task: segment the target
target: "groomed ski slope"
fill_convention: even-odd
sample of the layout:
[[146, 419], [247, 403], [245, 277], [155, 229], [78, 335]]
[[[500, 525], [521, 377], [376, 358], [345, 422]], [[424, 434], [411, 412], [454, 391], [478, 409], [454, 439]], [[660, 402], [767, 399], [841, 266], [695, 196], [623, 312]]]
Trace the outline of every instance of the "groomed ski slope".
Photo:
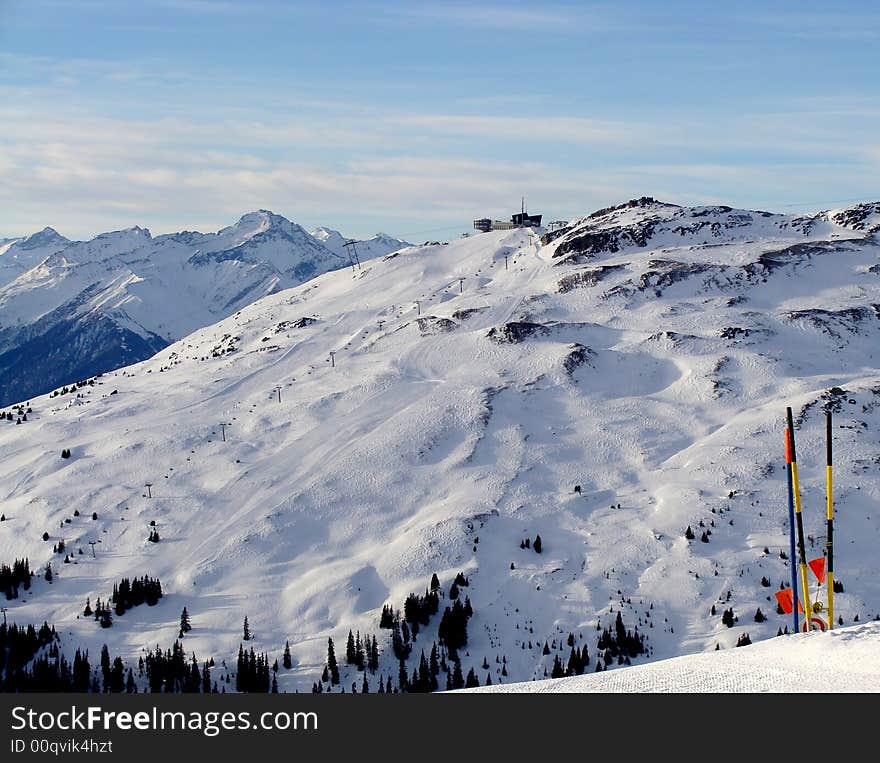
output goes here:
[[[870, 230], [880, 215], [863, 211], [801, 218], [712, 207], [684, 208], [646, 201], [585, 219], [545, 245], [524, 230], [487, 233], [436, 246], [412, 247], [259, 300], [214, 325], [197, 331], [141, 363], [106, 375], [71, 394], [34, 398], [27, 423], [0, 422], [0, 562], [26, 556], [37, 571], [51, 561], [55, 579], [6, 604], [12, 622], [54, 622], [67, 648], [109, 649], [129, 661], [176, 638], [183, 606], [193, 622], [183, 647], [203, 659], [234, 661], [248, 615], [254, 649], [278, 658], [289, 639], [294, 667], [277, 675], [280, 691], [307, 691], [322, 673], [329, 636], [342, 654], [349, 629], [379, 636], [380, 675], [398, 677], [388, 631], [377, 629], [383, 604], [401, 608], [408, 592], [422, 593], [436, 572], [446, 595], [457, 572], [467, 574], [473, 609], [461, 670], [474, 669], [481, 684], [549, 677], [554, 658], [569, 659], [568, 634], [596, 660], [598, 633], [621, 613], [627, 626], [647, 635], [650, 660], [732, 647], [746, 632], [754, 643], [791, 624], [776, 613], [772, 593], [790, 579], [782, 430], [786, 404], [795, 410], [808, 553], [819, 556], [824, 528], [824, 405], [835, 410], [837, 578], [846, 586], [835, 602], [845, 625], [880, 614], [877, 550], [880, 545], [880, 252]], [[121, 576], [158, 576], [167, 595], [154, 607], [136, 607], [105, 630], [81, 615], [86, 597], [106, 599]], [[420, 632], [407, 671], [432, 647], [439, 616]], [[342, 664], [345, 691], [363, 675]], [[541, 534], [543, 553], [519, 546]], [[738, 618], [730, 629], [720, 622], [726, 607]], [[51, 550], [63, 538], [73, 562]], [[162, 541], [147, 542], [154, 521]]]
[[845, 627], [829, 633], [801, 634], [777, 638], [744, 648], [685, 656], [617, 670], [561, 679], [516, 683], [465, 690], [469, 692], [514, 693], [743, 693], [880, 692], [880, 622]]

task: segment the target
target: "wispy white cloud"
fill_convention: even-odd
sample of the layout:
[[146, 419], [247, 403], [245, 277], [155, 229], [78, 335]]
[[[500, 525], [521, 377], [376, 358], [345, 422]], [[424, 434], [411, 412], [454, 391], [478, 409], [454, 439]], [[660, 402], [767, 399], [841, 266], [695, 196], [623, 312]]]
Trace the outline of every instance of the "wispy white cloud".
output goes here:
[[[804, 190], [816, 188], [816, 195], [841, 195], [841, 188], [872, 188], [880, 160], [880, 102], [843, 96], [794, 96], [770, 112], [729, 114], [652, 110], [632, 116], [570, 115], [566, 101], [544, 102], [531, 113], [499, 102], [471, 103], [471, 113], [457, 113], [438, 104], [435, 111], [409, 113], [400, 106], [355, 103], [328, 95], [308, 100], [297, 93], [248, 92], [227, 83], [222, 100], [190, 73], [139, 63], [0, 55], [0, 234], [26, 233], [50, 223], [77, 237], [138, 222], [162, 231], [209, 224], [218, 228], [248, 208], [267, 207], [315, 224], [371, 216], [422, 229], [425, 222], [467, 220], [474, 214], [501, 214], [522, 192], [556, 216], [574, 215], [643, 193], [683, 202], [756, 204], [764, 200], [804, 198]], [[157, 96], [157, 109], [86, 96], [83, 88], [66, 89], [64, 77], [80, 81], [108, 80], [118, 94], [134, 83]], [[180, 85], [187, 98], [174, 100], [162, 88]], [[16, 81], [16, 66], [34, 75], [28, 85]], [[551, 6], [546, 24], [557, 18]], [[752, 203], [757, 188], [764, 198]]]
[[522, 7], [511, 3], [436, 3], [404, 3], [384, 6], [384, 12], [389, 15], [418, 21], [437, 22], [459, 26], [512, 30], [539, 28], [567, 29], [573, 24], [591, 20], [599, 27], [599, 18], [597, 14], [589, 14], [582, 5], [563, 6], [541, 3], [534, 3]]

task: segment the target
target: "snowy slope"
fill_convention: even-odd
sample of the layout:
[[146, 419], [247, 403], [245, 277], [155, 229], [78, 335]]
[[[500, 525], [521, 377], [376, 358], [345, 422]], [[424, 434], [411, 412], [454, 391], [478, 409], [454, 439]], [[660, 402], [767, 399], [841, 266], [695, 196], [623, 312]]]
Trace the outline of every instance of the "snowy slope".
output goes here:
[[[384, 603], [400, 609], [408, 592], [422, 593], [435, 571], [446, 593], [456, 572], [468, 574], [473, 609], [462, 667], [496, 683], [544, 678], [557, 655], [566, 662], [570, 638], [597, 660], [597, 635], [618, 616], [647, 637], [645, 661], [732, 647], [745, 632], [756, 643], [790, 624], [775, 612], [772, 593], [789, 578], [782, 430], [785, 405], [795, 408], [809, 552], [818, 556], [824, 527], [823, 407], [835, 410], [837, 575], [846, 588], [835, 600], [845, 625], [880, 613], [876, 552], [880, 536], [880, 369], [880, 248], [870, 224], [877, 206], [797, 217], [711, 207], [681, 208], [644, 199], [586, 217], [542, 241], [523, 230], [478, 234], [446, 245], [408, 248], [365, 264], [355, 276], [346, 268], [260, 300], [160, 351], [154, 358], [103, 377], [72, 394], [34, 398], [27, 423], [0, 425], [0, 503], [8, 519], [0, 525], [0, 561], [27, 555], [35, 567], [51, 560], [57, 578], [8, 604], [12, 620], [56, 622], [69, 643], [97, 649], [105, 642], [130, 659], [154, 644], [171, 645], [184, 604], [193, 618], [185, 648], [217, 660], [235, 658], [245, 614], [254, 632], [253, 647], [276, 656], [289, 639], [295, 667], [278, 675], [281, 690], [308, 689], [321, 673], [328, 635], [342, 654], [348, 629], [378, 634], [382, 653], [380, 673], [396, 678], [398, 666], [377, 623]], [[80, 615], [86, 596], [107, 598], [119, 576], [158, 575], [168, 595], [156, 607], [132, 610], [107, 631]], [[408, 670], [436, 636], [437, 615], [420, 634]], [[68, 565], [50, 551], [60, 538], [83, 553]], [[151, 520], [160, 528], [161, 543], [146, 542]], [[538, 533], [543, 553], [519, 547]], [[726, 607], [739, 619], [730, 629], [720, 621]], [[344, 667], [344, 686], [360, 677]], [[87, 541], [100, 541], [93, 560]]]
[[619, 670], [561, 679], [466, 689], [470, 692], [541, 693], [666, 693], [846, 692], [880, 692], [880, 623], [871, 623], [848, 627], [828, 633], [810, 633], [772, 640], [745, 648], [675, 658]]
[[[349, 264], [348, 255], [331, 250], [296, 224], [267, 210], [245, 214], [236, 224], [210, 234], [184, 232], [154, 237], [142, 227], [102, 234], [87, 242], [70, 242], [49, 228], [28, 238], [9, 243], [0, 248], [0, 404], [23, 400], [57, 386], [149, 357], [158, 349], [200, 327], [208, 325], [259, 298]], [[358, 251], [364, 261], [402, 246], [404, 242], [387, 242], [381, 247], [371, 238]]]

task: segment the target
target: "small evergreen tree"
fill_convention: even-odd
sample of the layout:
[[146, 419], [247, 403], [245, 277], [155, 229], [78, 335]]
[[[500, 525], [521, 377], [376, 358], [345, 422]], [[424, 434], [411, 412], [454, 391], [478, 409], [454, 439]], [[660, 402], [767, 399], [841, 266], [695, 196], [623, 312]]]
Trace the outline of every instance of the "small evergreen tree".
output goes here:
[[335, 685], [339, 683], [340, 679], [338, 665], [336, 660], [334, 647], [332, 638], [328, 638], [328, 646], [327, 667], [329, 668], [330, 674], [331, 684]]
[[541, 537], [538, 533], [535, 538], [532, 544], [533, 549], [537, 553], [542, 553], [542, 542]]
[[183, 635], [191, 630], [191, 625], [187, 609], [184, 605], [181, 615], [180, 620], [180, 634]]
[[248, 617], [245, 615], [243, 623], [243, 640], [247, 641], [251, 639], [251, 632], [249, 626]]
[[479, 681], [475, 674], [475, 673], [472, 667], [468, 673], [465, 682], [464, 688], [475, 688], [480, 686]]
[[286, 640], [283, 654], [282, 663], [284, 668], [289, 670], [292, 666], [292, 662], [290, 650], [289, 645], [289, 641]]
[[348, 636], [346, 647], [346, 652], [345, 656], [346, 664], [354, 664], [356, 661], [356, 650], [354, 636], [350, 629]]

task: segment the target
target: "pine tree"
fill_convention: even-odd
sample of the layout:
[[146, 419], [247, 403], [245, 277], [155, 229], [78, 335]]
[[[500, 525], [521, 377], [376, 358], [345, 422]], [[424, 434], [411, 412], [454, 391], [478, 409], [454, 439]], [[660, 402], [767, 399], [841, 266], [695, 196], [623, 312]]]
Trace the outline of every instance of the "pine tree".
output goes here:
[[400, 691], [403, 692], [407, 691], [409, 684], [409, 678], [406, 669], [406, 665], [403, 659], [399, 659], [398, 683]]
[[440, 582], [438, 577], [436, 573], [433, 573], [430, 583], [430, 591], [436, 591], [440, 589]]
[[456, 659], [454, 665], [452, 673], [452, 689], [461, 689], [465, 687], [465, 682], [462, 673], [460, 660]]
[[684, 537], [688, 540], [692, 540], [696, 537], [695, 536], [694, 532], [690, 525], [688, 525], [685, 532]]
[[286, 640], [283, 654], [282, 663], [284, 668], [289, 670], [292, 666], [292, 662], [290, 650], [289, 645], [289, 641]]
[[465, 680], [465, 684], [464, 688], [475, 688], [480, 686], [479, 681], [472, 667], [469, 671]]
[[371, 673], [375, 674], [379, 666], [379, 653], [377, 641], [375, 635], [373, 635], [369, 648], [369, 652], [367, 666]]
[[184, 605], [181, 615], [180, 620], [180, 634], [182, 635], [192, 630], [187, 609]]
[[394, 613], [393, 608], [389, 605], [383, 605], [382, 613], [380, 618], [379, 627], [382, 629], [391, 629], [394, 625]]
[[758, 623], [764, 622], [767, 618], [762, 612], [760, 608], [758, 608], [754, 616], [754, 621]]
[[359, 631], [358, 632], [355, 641], [355, 656], [354, 663], [360, 671], [364, 670], [366, 663], [365, 650], [361, 641]]
[[542, 541], [539, 533], [535, 538], [532, 544], [533, 549], [537, 553], [542, 553]]
[[356, 661], [356, 650], [354, 636], [350, 629], [348, 636], [346, 647], [346, 652], [345, 656], [346, 664], [354, 664]]
[[328, 647], [327, 666], [330, 672], [331, 684], [335, 685], [339, 684], [340, 680], [338, 665], [336, 660], [334, 647], [332, 638], [328, 638]]
[[249, 626], [248, 617], [245, 615], [243, 623], [243, 640], [247, 641], [251, 639], [251, 632]]

